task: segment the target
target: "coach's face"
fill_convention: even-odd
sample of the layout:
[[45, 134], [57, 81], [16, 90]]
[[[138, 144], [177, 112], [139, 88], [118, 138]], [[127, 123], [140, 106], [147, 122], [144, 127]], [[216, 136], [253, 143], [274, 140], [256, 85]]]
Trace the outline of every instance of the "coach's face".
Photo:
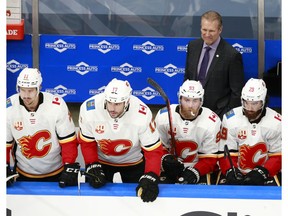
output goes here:
[[204, 18], [201, 21], [201, 36], [204, 41], [207, 45], [211, 45], [219, 38], [222, 31], [222, 26], [220, 26], [219, 22], [216, 20], [212, 21]]

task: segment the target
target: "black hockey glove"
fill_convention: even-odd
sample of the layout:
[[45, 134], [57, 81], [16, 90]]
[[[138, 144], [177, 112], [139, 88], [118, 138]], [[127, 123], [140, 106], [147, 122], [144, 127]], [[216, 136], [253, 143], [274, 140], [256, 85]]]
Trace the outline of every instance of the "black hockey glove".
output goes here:
[[230, 168], [226, 173], [226, 184], [229, 185], [242, 185], [243, 183], [243, 179], [244, 177], [240, 170], [237, 168], [235, 168], [235, 175], [232, 168]]
[[264, 185], [264, 184], [267, 180], [269, 175], [269, 171], [265, 168], [261, 166], [256, 166], [253, 170], [246, 174], [246, 176], [244, 178], [244, 184], [247, 185]]
[[162, 156], [162, 168], [165, 173], [165, 175], [169, 178], [173, 180], [176, 180], [177, 177], [179, 177], [180, 173], [183, 171], [184, 167], [183, 163], [179, 162], [176, 157], [170, 154], [165, 154], [167, 155]]
[[[6, 177], [8, 178], [13, 175], [15, 174], [15, 172], [14, 174], [9, 165], [10, 164], [6, 164]], [[7, 181], [6, 182], [6, 186], [8, 187], [12, 185], [13, 185], [14, 181], [15, 183], [15, 178], [11, 178]]]
[[180, 184], [197, 184], [199, 182], [200, 178], [200, 174], [198, 170], [192, 167], [186, 167], [181, 174], [181, 177], [179, 177], [178, 182]]
[[105, 175], [102, 169], [102, 165], [99, 163], [93, 163], [86, 166], [86, 173], [85, 175], [87, 180], [85, 181], [89, 182], [90, 185], [95, 188], [99, 188], [105, 185], [106, 183]]
[[70, 164], [65, 164], [64, 166], [64, 170], [63, 170], [59, 179], [59, 185], [62, 189], [63, 188], [67, 186], [76, 186], [78, 183], [78, 175], [80, 168], [80, 167], [79, 163], [74, 163]]
[[153, 172], [149, 172], [141, 176], [140, 180], [139, 178], [139, 183], [136, 189], [136, 196], [140, 196], [144, 203], [145, 202], [153, 202], [157, 197], [159, 193], [159, 189], [158, 185], [159, 181], [159, 177], [154, 173]]

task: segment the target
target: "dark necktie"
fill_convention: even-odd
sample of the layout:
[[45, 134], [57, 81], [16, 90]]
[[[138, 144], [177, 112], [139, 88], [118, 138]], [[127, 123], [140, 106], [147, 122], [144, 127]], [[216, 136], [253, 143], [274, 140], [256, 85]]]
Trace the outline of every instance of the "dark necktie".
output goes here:
[[204, 49], [206, 49], [203, 59], [201, 63], [201, 65], [198, 76], [198, 80], [202, 83], [203, 86], [205, 80], [206, 74], [207, 69], [209, 61], [209, 52], [211, 49], [212, 48], [208, 46]]

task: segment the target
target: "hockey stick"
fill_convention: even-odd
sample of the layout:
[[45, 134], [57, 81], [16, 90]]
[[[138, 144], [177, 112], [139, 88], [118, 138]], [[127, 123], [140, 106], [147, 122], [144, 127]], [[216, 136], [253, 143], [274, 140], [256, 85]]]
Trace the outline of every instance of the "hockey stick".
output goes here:
[[81, 171], [80, 169], [78, 173], [78, 179], [77, 177], [78, 182], [77, 187], [78, 185], [78, 195], [81, 196], [81, 182], [82, 178]]
[[234, 175], [236, 179], [238, 179], [236, 174], [235, 167], [233, 164], [229, 150], [227, 144], [225, 144], [224, 147], [224, 158], [228, 157], [228, 158], [230, 165], [231, 168]]
[[176, 152], [175, 147], [176, 149], [176, 144], [174, 132], [173, 127], [172, 115], [170, 105], [170, 101], [168, 97], [160, 85], [155, 81], [151, 78], [147, 78], [147, 82], [158, 91], [161, 96], [164, 100], [165, 101], [168, 113], [170, 133], [171, 137], [171, 152], [174, 156]]
[[[85, 183], [86, 179], [85, 181], [86, 177], [94, 177], [92, 174], [88, 173], [87, 172], [83, 170], [79, 170], [77, 179], [78, 181], [77, 188], [78, 186], [78, 195], [81, 196], [81, 183]], [[84, 179], [83, 177], [84, 175]]]
[[14, 181], [18, 176], [19, 178], [19, 174], [17, 173], [15, 174], [14, 174], [10, 176], [9, 175], [6, 179], [6, 182], [13, 178], [14, 178]]

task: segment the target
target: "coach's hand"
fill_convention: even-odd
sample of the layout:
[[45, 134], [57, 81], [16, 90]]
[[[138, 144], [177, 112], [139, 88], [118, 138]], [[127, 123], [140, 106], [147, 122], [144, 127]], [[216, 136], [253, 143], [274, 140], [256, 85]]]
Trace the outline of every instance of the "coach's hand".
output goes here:
[[157, 197], [159, 193], [159, 189], [158, 185], [159, 181], [159, 176], [152, 172], [149, 172], [141, 176], [139, 183], [136, 189], [136, 195], [140, 197], [143, 201], [144, 202], [153, 202]]

